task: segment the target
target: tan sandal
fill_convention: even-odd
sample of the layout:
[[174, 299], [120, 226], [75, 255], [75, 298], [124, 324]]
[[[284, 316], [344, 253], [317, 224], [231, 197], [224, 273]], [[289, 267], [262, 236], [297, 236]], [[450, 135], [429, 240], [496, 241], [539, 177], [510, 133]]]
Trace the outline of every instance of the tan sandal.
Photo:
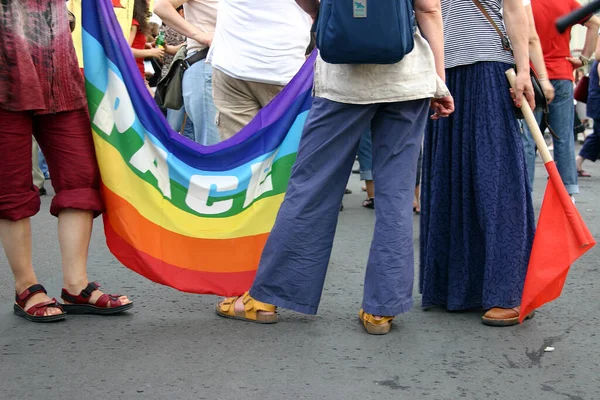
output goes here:
[[[224, 299], [224, 300], [216, 305], [216, 313], [220, 316], [227, 318], [236, 319], [251, 322], [266, 324], [270, 324], [278, 322], [278, 317], [276, 313], [276, 307], [270, 304], [260, 302], [252, 298], [249, 294], [249, 292], [245, 292], [242, 296], [232, 297]], [[239, 297], [242, 297], [242, 301], [244, 305], [244, 311], [235, 311], [235, 303]], [[275, 313], [266, 315], [260, 312], [272, 312]]]
[[[520, 307], [516, 307], [507, 309], [496, 307], [487, 311], [482, 318], [482, 323], [489, 326], [496, 326], [498, 327], [511, 326], [519, 324], [520, 311]], [[535, 311], [533, 311], [526, 316], [524, 320], [530, 319], [534, 317]]]
[[362, 308], [359, 313], [359, 318], [368, 333], [374, 335], [385, 335], [390, 331], [394, 317], [382, 317], [381, 319], [377, 319], [371, 314], [366, 313]]

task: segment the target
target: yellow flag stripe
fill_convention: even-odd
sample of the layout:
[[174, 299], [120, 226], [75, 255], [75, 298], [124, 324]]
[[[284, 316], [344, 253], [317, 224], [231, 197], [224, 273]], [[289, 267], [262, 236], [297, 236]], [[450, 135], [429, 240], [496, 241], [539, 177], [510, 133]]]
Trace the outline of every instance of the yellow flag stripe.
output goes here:
[[136, 175], [127, 165], [117, 150], [94, 131], [94, 139], [98, 162], [100, 168], [103, 184], [113, 192], [133, 205], [143, 217], [167, 230], [183, 235], [196, 238], [213, 239], [228, 239], [262, 234], [270, 232], [284, 196], [283, 194], [265, 198], [258, 201], [242, 212], [233, 216], [222, 218], [206, 218], [190, 214], [173, 205], [154, 187]]

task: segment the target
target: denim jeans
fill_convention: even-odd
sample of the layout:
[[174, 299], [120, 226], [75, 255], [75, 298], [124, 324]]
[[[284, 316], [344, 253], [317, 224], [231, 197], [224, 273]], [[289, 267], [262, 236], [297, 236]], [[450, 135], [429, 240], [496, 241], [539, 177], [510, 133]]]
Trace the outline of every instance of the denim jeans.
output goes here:
[[[573, 100], [573, 83], [568, 80], [550, 80], [555, 89], [555, 97], [549, 106], [548, 124], [552, 128], [559, 138], [553, 138], [554, 150], [554, 159], [558, 170], [568, 193], [573, 194], [579, 193], [573, 135], [573, 124], [574, 114], [573, 109], [574, 105]], [[536, 151], [536, 147], [531, 133], [528, 127], [524, 123], [524, 130], [523, 141], [530, 185], [530, 189], [533, 190]], [[536, 119], [539, 125], [543, 116], [542, 112], [536, 112]]]
[[373, 180], [372, 169], [372, 143], [371, 130], [369, 129], [364, 132], [361, 137], [358, 149], [358, 156], [360, 175], [360, 179], [365, 181], [369, 180]]
[[193, 124], [194, 132], [194, 140], [198, 143], [204, 145], [212, 145], [220, 142], [218, 130], [215, 121], [217, 112], [213, 101], [212, 88], [212, 66], [203, 60], [200, 60], [187, 69], [184, 74], [182, 84], [182, 90], [184, 101], [184, 107]]
[[[186, 112], [184, 106], [183, 106], [178, 110], [167, 109], [167, 119], [169, 126], [175, 131], [180, 133], [182, 125], [183, 124]], [[195, 141], [194, 126], [191, 120], [188, 115], [183, 133], [183, 136]]]
[[48, 166], [45, 157], [42, 152], [40, 148], [38, 146], [38, 151], [39, 167], [41, 170], [43, 174], [45, 179], [49, 179], [50, 176]]

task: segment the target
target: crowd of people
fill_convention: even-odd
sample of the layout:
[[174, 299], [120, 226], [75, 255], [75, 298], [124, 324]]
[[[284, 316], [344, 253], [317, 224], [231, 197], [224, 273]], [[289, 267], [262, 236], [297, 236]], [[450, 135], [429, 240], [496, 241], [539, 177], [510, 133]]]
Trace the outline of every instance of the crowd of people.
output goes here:
[[[333, 63], [316, 56], [312, 107], [308, 115], [287, 191], [262, 255], [254, 283], [247, 293], [220, 301], [215, 307], [219, 316], [263, 323], [278, 322], [277, 306], [314, 315], [318, 309], [346, 185], [357, 156], [367, 197], [362, 206], [375, 210], [375, 228], [368, 258], [360, 320], [369, 334], [387, 334], [396, 316], [412, 308], [414, 271], [413, 212], [420, 212], [420, 287], [423, 308], [440, 307], [449, 310], [483, 310], [482, 323], [492, 326], [515, 325], [519, 322], [521, 297], [535, 230], [532, 190], [536, 151], [529, 130], [517, 117], [516, 109], [525, 101], [535, 110], [539, 122], [553, 129], [556, 164], [569, 194], [577, 195], [584, 160], [596, 161], [599, 154], [600, 106], [599, 61], [592, 64], [587, 110], [595, 125], [576, 160], [572, 135], [574, 123], [573, 71], [588, 66], [596, 48], [600, 20], [593, 16], [581, 22], [588, 30], [581, 57], [571, 58], [569, 33], [559, 34], [553, 24], [556, 18], [581, 6], [574, 0], [413, 0], [408, 17], [415, 24], [410, 51], [395, 63]], [[16, 288], [15, 313], [36, 323], [64, 319], [67, 313], [114, 314], [130, 309], [134, 305], [126, 296], [105, 294], [87, 276], [87, 255], [93, 218], [104, 211], [82, 78], [73, 47], [65, 0], [8, 0], [0, 12], [3, 35], [0, 50], [0, 239], [14, 275]], [[168, 56], [184, 56], [186, 67], [181, 84], [183, 107], [165, 110], [169, 126], [190, 139], [207, 146], [233, 138], [282, 90], [300, 68], [314, 44], [310, 27], [319, 21], [319, 0], [156, 0], [152, 11], [148, 0], [136, 0], [128, 42], [150, 94], [168, 67]], [[39, 211], [44, 172], [31, 173], [38, 159], [37, 143], [44, 157], [55, 193], [50, 212], [57, 217], [64, 278], [62, 303], [48, 296], [36, 278], [32, 264], [30, 218]], [[533, 66], [549, 106], [544, 110], [536, 107], [529, 65]], [[504, 72], [516, 66], [516, 89], [511, 92]], [[41, 11], [51, 9], [52, 24], [40, 22]]]

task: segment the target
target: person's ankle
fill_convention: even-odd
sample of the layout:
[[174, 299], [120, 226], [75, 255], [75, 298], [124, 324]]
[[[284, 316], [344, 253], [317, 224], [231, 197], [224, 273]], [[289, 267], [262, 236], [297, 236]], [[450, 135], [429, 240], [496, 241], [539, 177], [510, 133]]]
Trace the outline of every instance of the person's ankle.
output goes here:
[[87, 278], [88, 277], [81, 279], [68, 280], [64, 280], [63, 288], [68, 292], [72, 294], [77, 295], [87, 286], [89, 282]]
[[22, 293], [30, 287], [38, 283], [36, 279], [26, 279], [28, 280], [16, 281], [15, 284], [15, 288], [17, 293], [20, 294]]

